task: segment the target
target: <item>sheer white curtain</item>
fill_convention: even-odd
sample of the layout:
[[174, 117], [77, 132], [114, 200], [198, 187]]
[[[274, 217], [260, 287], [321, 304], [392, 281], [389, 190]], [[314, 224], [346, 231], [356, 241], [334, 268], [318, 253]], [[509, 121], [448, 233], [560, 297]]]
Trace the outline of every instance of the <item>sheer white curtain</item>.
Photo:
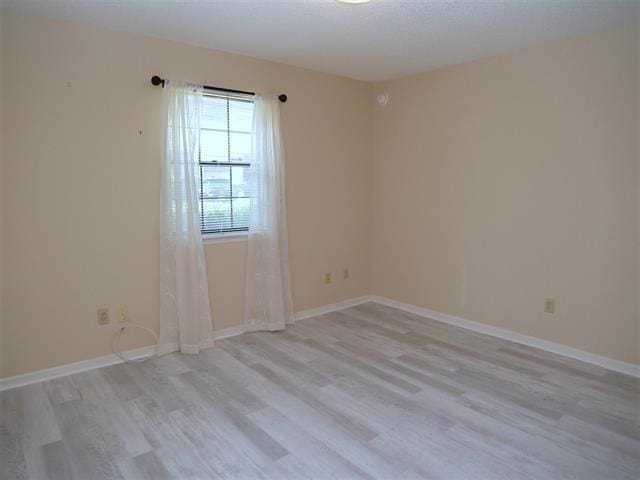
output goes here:
[[247, 279], [245, 303], [245, 331], [268, 330], [280, 330], [285, 328], [285, 324], [293, 322], [293, 310], [289, 268], [285, 197], [285, 174], [284, 155], [280, 124], [280, 104], [276, 95], [263, 95], [257, 94], [255, 100], [253, 128], [253, 147], [248, 181], [251, 198], [247, 264]]
[[201, 237], [199, 203], [200, 175], [198, 161], [200, 138], [200, 116], [203, 98], [203, 87], [167, 81], [164, 88], [163, 116], [165, 136], [162, 163], [160, 210], [160, 326], [159, 355], [180, 349], [182, 353], [196, 354], [201, 348], [212, 345], [212, 333], [211, 316], [203, 246]]

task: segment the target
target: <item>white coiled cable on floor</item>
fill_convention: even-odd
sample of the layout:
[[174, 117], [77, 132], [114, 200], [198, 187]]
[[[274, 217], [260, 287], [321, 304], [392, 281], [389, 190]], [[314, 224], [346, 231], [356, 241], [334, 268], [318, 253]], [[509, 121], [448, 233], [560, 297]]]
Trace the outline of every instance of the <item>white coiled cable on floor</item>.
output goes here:
[[155, 340], [156, 350], [159, 342], [157, 334], [149, 328], [130, 322], [121, 322], [118, 329], [111, 338], [111, 348], [113, 353], [125, 363], [130, 364], [142, 363], [156, 355], [154, 353], [144, 357], [131, 359], [127, 359], [118, 348], [118, 344], [121, 336], [125, 329], [130, 327], [133, 328], [138, 328], [146, 331], [152, 335]]

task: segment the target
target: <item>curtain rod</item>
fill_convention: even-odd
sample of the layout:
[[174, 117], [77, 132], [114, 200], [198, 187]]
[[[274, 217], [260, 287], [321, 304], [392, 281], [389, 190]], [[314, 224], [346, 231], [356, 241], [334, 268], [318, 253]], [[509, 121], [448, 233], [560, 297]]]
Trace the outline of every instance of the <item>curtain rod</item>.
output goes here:
[[[218, 87], [207, 86], [203, 86], [204, 89], [211, 90], [215, 90], [238, 94], [255, 95], [254, 92], [243, 91]], [[162, 78], [156, 75], [151, 78], [151, 83], [155, 86], [161, 85], [164, 89], [165, 79]], [[285, 103], [288, 98], [286, 94], [279, 94], [278, 98], [280, 102]]]

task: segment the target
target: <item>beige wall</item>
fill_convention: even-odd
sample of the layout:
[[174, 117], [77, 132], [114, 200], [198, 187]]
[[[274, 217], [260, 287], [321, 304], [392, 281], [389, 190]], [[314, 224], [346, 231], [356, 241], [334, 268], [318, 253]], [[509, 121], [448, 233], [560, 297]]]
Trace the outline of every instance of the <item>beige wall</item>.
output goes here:
[[[638, 101], [637, 32], [631, 27], [470, 63], [375, 86], [375, 92], [389, 92], [391, 100], [387, 107], [374, 109], [372, 264], [373, 293], [629, 362], [639, 362], [638, 341]], [[544, 297], [557, 297], [556, 314], [543, 313]]]
[[[2, 188], [3, 182], [2, 177], [4, 161], [3, 161], [4, 143], [3, 130], [3, 120], [4, 114], [3, 103], [4, 91], [3, 86], [4, 68], [0, 68], [0, 378], [4, 369], [4, 357], [3, 353], [4, 337], [3, 306], [2, 297], [3, 299], [3, 267], [2, 263], [3, 239], [3, 201]], [[4, 37], [2, 34], [3, 26], [2, 17], [4, 13], [0, 8], [0, 59], [3, 57]], [[1, 60], [0, 65], [2, 65]]]
[[637, 209], [637, 224], [638, 228], [637, 235], [637, 262], [638, 284], [637, 298], [638, 304], [637, 326], [636, 335], [638, 356], [640, 353], [640, 20], [636, 26], [636, 44], [637, 64], [638, 68], [637, 75], [637, 108], [636, 112], [637, 132], [637, 189], [636, 193], [638, 206]]
[[[295, 307], [297, 311], [369, 293], [370, 238], [371, 88], [369, 84], [301, 69], [165, 41], [33, 17], [6, 15], [3, 22], [5, 49], [2, 60], [5, 130], [2, 200], [4, 207], [4, 326], [7, 334], [1, 350], [5, 361], [4, 377], [109, 354], [109, 339], [116, 326], [97, 327], [96, 308], [108, 305], [114, 323], [118, 305], [127, 304], [131, 319], [147, 326], [158, 326], [158, 217], [161, 90], [148, 84], [152, 74], [238, 89], [286, 92], [290, 99], [282, 108], [286, 155], [291, 264]], [[242, 323], [246, 243], [206, 246], [215, 331]], [[150, 339], [133, 334], [123, 345], [124, 349], [151, 343]], [[334, 271], [335, 283], [324, 286], [323, 273]], [[337, 273], [349, 266], [352, 277], [345, 282]]]
[[[291, 100], [282, 109], [287, 159], [287, 191], [294, 300], [297, 312], [370, 292], [627, 361], [639, 362], [640, 260], [640, 95], [640, 47], [635, 29], [622, 29], [479, 61], [375, 86], [316, 72], [160, 40], [38, 18], [9, 15], [3, 19], [1, 92], [3, 128], [0, 210], [1, 290], [0, 331], [4, 377], [108, 354], [114, 326], [96, 327], [95, 308], [109, 306], [113, 323], [118, 305], [127, 305], [133, 321], [157, 327], [159, 152], [161, 91], [147, 83], [152, 74], [247, 90], [287, 92]], [[206, 246], [215, 331], [240, 324], [243, 315], [246, 242]], [[392, 98], [387, 108], [372, 107], [371, 93], [387, 91]], [[129, 349], [151, 342], [142, 335], [132, 334], [122, 345]], [[543, 314], [543, 299], [557, 297], [556, 314]], [[334, 284], [322, 284], [325, 271], [334, 272]], [[348, 265], [352, 279], [341, 281], [340, 270]]]

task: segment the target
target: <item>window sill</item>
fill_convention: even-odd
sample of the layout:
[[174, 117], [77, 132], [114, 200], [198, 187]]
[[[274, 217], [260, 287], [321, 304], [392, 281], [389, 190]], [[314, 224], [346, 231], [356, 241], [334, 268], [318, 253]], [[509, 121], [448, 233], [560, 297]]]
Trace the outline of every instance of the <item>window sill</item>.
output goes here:
[[202, 237], [204, 245], [219, 244], [227, 243], [246, 242], [248, 238], [248, 232], [235, 232], [231, 233], [211, 234], [203, 234]]

